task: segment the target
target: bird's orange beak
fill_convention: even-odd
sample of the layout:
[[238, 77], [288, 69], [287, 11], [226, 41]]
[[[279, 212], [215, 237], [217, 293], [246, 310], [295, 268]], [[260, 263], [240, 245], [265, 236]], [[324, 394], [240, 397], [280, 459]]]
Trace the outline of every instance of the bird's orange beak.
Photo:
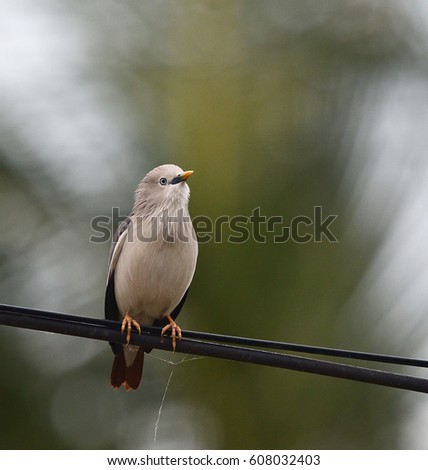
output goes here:
[[179, 174], [169, 182], [174, 185], [179, 183], [184, 182], [193, 174], [193, 171], [192, 170], [186, 171], [185, 171]]
[[185, 181], [194, 173], [193, 170], [189, 170], [187, 171], [183, 171], [185, 172], [181, 173], [180, 177], [182, 181]]

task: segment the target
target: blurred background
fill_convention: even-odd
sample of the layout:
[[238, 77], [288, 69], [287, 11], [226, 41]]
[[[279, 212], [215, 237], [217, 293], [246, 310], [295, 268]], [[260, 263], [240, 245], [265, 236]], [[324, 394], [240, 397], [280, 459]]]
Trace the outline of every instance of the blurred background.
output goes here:
[[[108, 0], [87, 2], [82, 0], [0, 0], [0, 302], [102, 318], [109, 243], [90, 244], [91, 219], [119, 207], [124, 216], [132, 206], [134, 189], [145, 173], [158, 164], [172, 162], [196, 172], [189, 182], [192, 193], [190, 208], [192, 216], [248, 215], [258, 206], [266, 216], [279, 215], [287, 222], [297, 215], [312, 216], [314, 206], [323, 206], [323, 214], [339, 215], [330, 227], [339, 243], [268, 243], [201, 243], [197, 272], [179, 324], [187, 329], [393, 354], [428, 357], [428, 254], [426, 250], [428, 193], [428, 67], [428, 8], [424, 1], [314, 0]], [[428, 398], [421, 394], [277, 369], [210, 359], [187, 361], [192, 358], [153, 351], [146, 359], [144, 381], [137, 393], [114, 392], [108, 385], [112, 356], [107, 343], [0, 326], [0, 447], [4, 449], [167, 449], [406, 449], [428, 449]], [[172, 375], [158, 423], [158, 412], [171, 371]]]

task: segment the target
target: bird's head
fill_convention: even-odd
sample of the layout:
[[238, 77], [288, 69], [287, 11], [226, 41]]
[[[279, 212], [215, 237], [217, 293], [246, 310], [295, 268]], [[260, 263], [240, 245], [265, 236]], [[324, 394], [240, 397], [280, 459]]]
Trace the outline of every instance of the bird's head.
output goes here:
[[152, 170], [143, 178], [138, 187], [135, 194], [135, 209], [152, 213], [161, 212], [165, 210], [173, 210], [183, 209], [187, 207], [190, 191], [186, 181], [193, 173], [193, 171], [184, 171], [178, 166], [171, 164], [166, 164], [157, 167]]

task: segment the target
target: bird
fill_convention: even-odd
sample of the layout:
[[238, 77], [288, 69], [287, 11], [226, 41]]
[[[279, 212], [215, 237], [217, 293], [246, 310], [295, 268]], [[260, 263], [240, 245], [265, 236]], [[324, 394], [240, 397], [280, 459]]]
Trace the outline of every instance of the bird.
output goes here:
[[131, 213], [119, 226], [113, 238], [109, 255], [108, 275], [105, 296], [105, 319], [121, 321], [121, 331], [126, 334], [126, 344], [110, 342], [114, 357], [110, 380], [113, 388], [118, 389], [123, 385], [127, 391], [136, 390], [141, 383], [145, 353], [149, 353], [151, 349], [147, 347], [131, 345], [130, 340], [133, 327], [141, 334], [141, 326], [162, 326], [161, 339], [166, 331], [171, 330], [172, 346], [174, 352], [177, 340], [181, 339], [182, 331], [175, 321], [183, 306], [195, 271], [198, 253], [198, 243], [189, 213], [188, 206], [190, 191], [187, 181], [194, 171], [183, 171], [178, 165], [164, 164], [153, 169], [141, 180], [134, 194], [134, 204]]

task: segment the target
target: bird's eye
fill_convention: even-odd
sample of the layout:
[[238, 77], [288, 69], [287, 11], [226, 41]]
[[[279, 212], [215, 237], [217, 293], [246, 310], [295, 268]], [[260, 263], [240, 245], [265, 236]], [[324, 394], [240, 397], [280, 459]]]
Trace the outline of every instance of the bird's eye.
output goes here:
[[159, 183], [164, 186], [167, 184], [167, 179], [165, 177], [161, 177], [163, 178], [160, 178]]

